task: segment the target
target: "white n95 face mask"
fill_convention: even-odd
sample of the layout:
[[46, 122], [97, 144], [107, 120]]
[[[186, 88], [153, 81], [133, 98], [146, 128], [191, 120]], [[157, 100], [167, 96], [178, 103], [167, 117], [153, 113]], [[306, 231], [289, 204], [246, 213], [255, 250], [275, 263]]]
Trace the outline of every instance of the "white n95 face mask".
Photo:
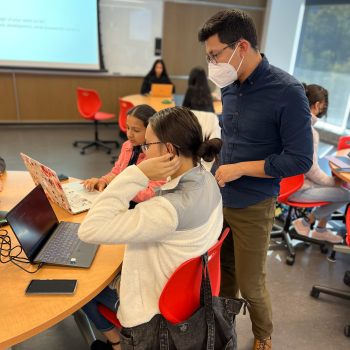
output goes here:
[[228, 63], [219, 63], [216, 65], [212, 64], [214, 63], [209, 63], [208, 68], [209, 75], [209, 79], [220, 88], [226, 87], [232, 83], [237, 80], [237, 73], [242, 63], [244, 56], [242, 59], [237, 69], [237, 71], [231, 64], [230, 66], [230, 62], [237, 49], [239, 45], [238, 44], [232, 55]]

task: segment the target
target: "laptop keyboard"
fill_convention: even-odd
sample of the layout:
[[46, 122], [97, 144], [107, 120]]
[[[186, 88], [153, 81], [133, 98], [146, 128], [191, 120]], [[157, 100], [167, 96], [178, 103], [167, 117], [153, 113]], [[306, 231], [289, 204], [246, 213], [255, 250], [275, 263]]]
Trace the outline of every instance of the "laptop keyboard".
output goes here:
[[62, 222], [59, 227], [49, 244], [42, 253], [39, 259], [42, 263], [43, 262], [58, 264], [66, 264], [70, 261], [70, 257], [72, 253], [80, 241], [78, 237], [78, 231], [80, 224], [66, 222]]

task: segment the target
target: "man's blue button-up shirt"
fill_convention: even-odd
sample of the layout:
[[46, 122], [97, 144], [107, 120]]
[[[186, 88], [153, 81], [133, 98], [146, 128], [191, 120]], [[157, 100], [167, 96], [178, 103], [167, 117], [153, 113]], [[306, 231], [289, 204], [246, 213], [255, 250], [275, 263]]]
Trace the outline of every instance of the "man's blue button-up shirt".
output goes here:
[[245, 208], [271, 197], [278, 197], [281, 179], [305, 173], [310, 169], [313, 163], [313, 141], [310, 110], [303, 86], [292, 76], [280, 69], [270, 65], [266, 57], [262, 55], [263, 59], [249, 77], [241, 84], [237, 81], [221, 89], [223, 105], [222, 119], [220, 123], [222, 130], [223, 147], [220, 157], [220, 165], [233, 164], [244, 162], [265, 160], [265, 173], [273, 178], [260, 178], [245, 176], [226, 184], [221, 190], [224, 206], [235, 208]]

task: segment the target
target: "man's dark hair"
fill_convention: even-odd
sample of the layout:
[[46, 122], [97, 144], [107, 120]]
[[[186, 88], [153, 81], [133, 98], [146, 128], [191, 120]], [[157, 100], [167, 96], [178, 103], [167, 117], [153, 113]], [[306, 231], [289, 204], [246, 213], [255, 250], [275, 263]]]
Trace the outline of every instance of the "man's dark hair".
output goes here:
[[245, 39], [250, 43], [252, 48], [256, 51], [258, 50], [256, 29], [252, 19], [248, 14], [238, 10], [233, 9], [231, 10], [225, 10], [217, 13], [204, 23], [198, 34], [198, 38], [199, 42], [203, 43], [210, 37], [218, 33], [219, 42], [229, 45], [241, 39]]

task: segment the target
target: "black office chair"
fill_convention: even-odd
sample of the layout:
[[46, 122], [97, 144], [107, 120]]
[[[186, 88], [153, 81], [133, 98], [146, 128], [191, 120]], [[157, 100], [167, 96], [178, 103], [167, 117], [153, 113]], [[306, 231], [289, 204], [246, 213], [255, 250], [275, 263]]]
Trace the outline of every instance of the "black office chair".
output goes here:
[[[332, 288], [320, 286], [313, 286], [312, 291], [311, 289], [310, 295], [315, 298], [318, 298], [320, 293], [322, 293], [334, 296], [340, 298], [348, 300], [350, 300], [350, 291], [348, 291], [340, 290]], [[344, 277], [344, 283], [350, 286], [350, 271], [346, 271]], [[345, 336], [350, 337], [350, 325], [346, 325], [344, 328], [344, 332]]]

